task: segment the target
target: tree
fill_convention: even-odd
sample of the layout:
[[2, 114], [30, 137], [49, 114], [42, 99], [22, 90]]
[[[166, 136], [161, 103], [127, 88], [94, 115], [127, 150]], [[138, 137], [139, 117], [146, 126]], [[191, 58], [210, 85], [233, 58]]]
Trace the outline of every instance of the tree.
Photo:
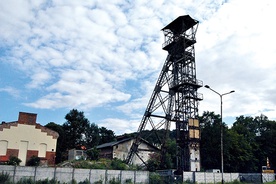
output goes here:
[[[45, 125], [45, 127], [46, 127], [57, 132], [59, 135], [58, 139], [57, 139], [56, 156], [55, 160], [56, 164], [61, 162], [68, 159], [66, 158], [68, 157], [64, 158], [63, 159], [64, 152], [65, 152], [67, 148], [66, 143], [64, 139], [64, 131], [62, 126], [57, 124], [53, 122], [51, 122]], [[67, 155], [66, 153], [65, 155]]]
[[103, 144], [109, 142], [115, 141], [116, 139], [114, 132], [111, 130], [106, 129], [108, 128], [103, 127], [102, 126], [99, 130], [100, 139], [99, 144]]
[[255, 123], [259, 125], [258, 130], [257, 136], [256, 137], [256, 141], [259, 146], [259, 150], [261, 151], [256, 153], [256, 154], [259, 161], [259, 170], [261, 165], [266, 165], [267, 158], [269, 159], [271, 168], [275, 170], [276, 170], [276, 138], [275, 140], [276, 134], [276, 122], [274, 121], [270, 121], [266, 116], [262, 115], [254, 118]]
[[220, 152], [221, 154], [220, 147], [221, 149], [220, 138], [221, 134], [220, 133], [220, 122], [221, 124], [220, 116], [215, 114], [214, 112], [208, 112], [208, 111], [203, 113], [203, 115], [199, 117], [199, 119], [201, 126], [201, 132], [200, 149], [201, 147], [200, 155], [202, 167], [204, 170], [211, 169], [220, 168], [221, 166], [221, 162], [220, 157], [221, 159]]
[[89, 120], [86, 118], [85, 117], [83, 112], [79, 111], [76, 109], [72, 109], [65, 117], [66, 121], [67, 120], [63, 125], [62, 127], [63, 127], [65, 137], [66, 145], [67, 149], [79, 148], [81, 146], [86, 144], [85, 137], [85, 133], [90, 127]]
[[[235, 149], [236, 150], [228, 151], [227, 153], [228, 155], [232, 155], [233, 158], [234, 156], [234, 161], [237, 170], [233, 171], [239, 172], [257, 172], [260, 167], [258, 163], [258, 159], [257, 154], [259, 154], [261, 150], [260, 150], [259, 146], [256, 141], [256, 136], [258, 132], [259, 127], [258, 123], [256, 123], [252, 117], [248, 117], [240, 116], [241, 117], [237, 117], [231, 129], [232, 133], [237, 135], [238, 137], [238, 144]], [[233, 145], [233, 140], [232, 142], [227, 145]], [[234, 168], [229, 168], [232, 172]]]
[[91, 124], [90, 124], [88, 128], [87, 128], [85, 132], [86, 146], [88, 148], [92, 148], [98, 145], [100, 141], [100, 136], [99, 131], [100, 131], [97, 125], [93, 123]]

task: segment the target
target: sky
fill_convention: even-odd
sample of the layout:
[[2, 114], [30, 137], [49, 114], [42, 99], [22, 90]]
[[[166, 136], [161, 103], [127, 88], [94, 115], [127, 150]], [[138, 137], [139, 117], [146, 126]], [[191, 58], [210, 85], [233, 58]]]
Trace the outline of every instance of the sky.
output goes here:
[[[168, 52], [161, 49], [165, 38], [161, 29], [167, 25], [179, 16], [188, 15], [199, 21], [195, 44], [197, 79], [222, 94], [235, 89], [235, 93], [223, 96], [223, 119], [230, 127], [236, 118], [242, 115], [255, 117], [263, 114], [271, 120], [276, 120], [276, 67], [275, 63], [276, 53], [276, 28], [274, 24], [276, 15], [276, 1], [272, 0], [143, 0], [82, 0], [76, 1], [54, 0], [10, 0], [0, 2], [0, 121], [8, 122], [17, 120], [19, 112], [37, 113], [37, 122], [44, 125], [50, 122], [62, 124], [66, 121], [64, 117], [70, 110], [75, 109], [84, 112], [85, 117], [92, 123], [113, 130], [118, 135], [137, 131], [139, 125]], [[220, 99], [218, 95], [206, 88], [202, 87], [197, 91], [203, 94], [204, 101], [200, 101], [199, 110], [200, 116], [205, 111], [214, 111], [216, 115], [220, 113]]]

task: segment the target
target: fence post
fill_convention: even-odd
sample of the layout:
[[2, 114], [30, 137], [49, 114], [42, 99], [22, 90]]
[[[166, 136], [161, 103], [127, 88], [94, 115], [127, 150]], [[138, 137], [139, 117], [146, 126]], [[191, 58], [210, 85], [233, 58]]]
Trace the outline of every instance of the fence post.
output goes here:
[[122, 183], [122, 170], [120, 170], [120, 183]]
[[71, 183], [73, 184], [74, 176], [75, 168], [73, 168], [72, 176], [72, 180]]
[[107, 184], [108, 177], [107, 173], [107, 169], [105, 172], [105, 184]]
[[91, 183], [91, 170], [93, 169], [90, 169], [89, 176], [89, 183]]
[[34, 181], [36, 181], [37, 170], [37, 166], [35, 166]]
[[16, 171], [16, 165], [14, 165], [14, 169], [13, 178], [13, 183], [15, 183], [15, 179]]
[[56, 179], [56, 166], [54, 169], [54, 182]]
[[136, 183], [136, 173], [137, 171], [135, 169], [134, 174], [134, 184]]

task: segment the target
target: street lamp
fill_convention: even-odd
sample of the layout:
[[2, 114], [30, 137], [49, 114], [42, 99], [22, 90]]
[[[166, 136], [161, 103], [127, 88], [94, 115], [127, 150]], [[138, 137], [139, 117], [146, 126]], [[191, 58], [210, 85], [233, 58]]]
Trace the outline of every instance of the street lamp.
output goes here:
[[221, 172], [222, 180], [222, 184], [224, 183], [223, 172], [224, 174], [224, 169], [223, 154], [223, 126], [222, 111], [222, 96], [232, 93], [236, 92], [233, 90], [229, 92], [221, 94], [214, 90], [215, 89], [210, 88], [210, 86], [206, 85], [204, 87], [209, 89], [220, 96], [220, 100], [221, 104], [220, 109], [221, 123], [220, 123], [221, 139]]

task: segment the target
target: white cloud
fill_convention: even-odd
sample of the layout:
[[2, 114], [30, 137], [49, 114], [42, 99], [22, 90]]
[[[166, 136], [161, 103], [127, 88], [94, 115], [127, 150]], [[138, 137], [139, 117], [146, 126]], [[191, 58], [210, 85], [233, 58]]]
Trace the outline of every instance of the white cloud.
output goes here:
[[19, 98], [20, 96], [20, 91], [17, 89], [9, 86], [7, 87], [0, 88], [0, 92], [5, 92], [14, 97], [15, 98]]
[[[276, 41], [274, 21], [275, 14], [274, 8], [276, 4], [273, 0], [262, 1], [216, 0], [175, 1], [151, 0], [127, 1], [123, 0], [109, 1], [98, 0], [92, 1], [20, 1], [12, 0], [1, 4], [0, 19], [0, 49], [5, 50], [5, 54], [0, 55], [1, 62], [9, 63], [15, 68], [22, 71], [28, 79], [25, 83], [25, 91], [45, 90], [37, 98], [27, 97], [30, 101], [23, 103], [29, 107], [46, 109], [71, 108], [82, 108], [88, 111], [95, 107], [117, 103], [115, 109], [125, 113], [130, 119], [129, 121], [118, 118], [107, 119], [106, 122], [121, 121], [125, 124], [133, 119], [141, 119], [167, 54], [162, 48], [163, 36], [160, 30], [166, 25], [179, 16], [189, 14], [200, 22], [197, 34], [196, 54], [197, 72], [197, 77], [217, 90], [223, 93], [233, 89], [237, 92], [225, 97], [224, 112], [225, 116], [238, 116], [244, 114], [255, 114], [259, 112], [264, 112], [272, 118], [276, 118], [273, 114], [275, 107], [275, 87], [273, 87], [275, 66], [276, 50], [272, 45]], [[200, 111], [206, 110], [219, 112], [218, 96], [205, 89], [199, 89], [204, 95], [204, 100], [200, 104]], [[16, 91], [16, 86], [11, 85], [10, 90], [1, 87], [2, 91]], [[132, 132], [138, 129], [131, 127]]]
[[100, 122], [97, 124], [101, 127], [105, 127], [112, 130], [115, 130], [115, 134], [117, 135], [121, 135], [125, 133], [131, 133], [135, 131], [133, 130], [137, 131], [138, 127], [139, 127], [140, 121], [139, 119], [133, 120], [129, 120], [113, 118], [106, 118], [108, 119], [104, 119]]

